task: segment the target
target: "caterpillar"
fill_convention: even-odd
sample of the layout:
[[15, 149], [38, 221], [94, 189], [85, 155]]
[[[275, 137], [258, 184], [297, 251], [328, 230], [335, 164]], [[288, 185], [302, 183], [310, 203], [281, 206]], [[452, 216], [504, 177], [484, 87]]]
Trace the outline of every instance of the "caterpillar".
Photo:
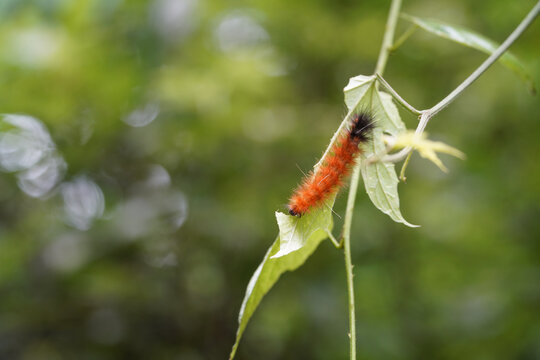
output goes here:
[[363, 152], [361, 145], [369, 141], [374, 125], [374, 121], [373, 117], [369, 112], [361, 111], [353, 116], [347, 131], [343, 133], [333, 145], [328, 155], [320, 167], [306, 176], [299, 187], [295, 191], [291, 197], [288, 206], [289, 215], [300, 217], [310, 210], [319, 206], [322, 204], [343, 185], [343, 180], [347, 177], [359, 154]]

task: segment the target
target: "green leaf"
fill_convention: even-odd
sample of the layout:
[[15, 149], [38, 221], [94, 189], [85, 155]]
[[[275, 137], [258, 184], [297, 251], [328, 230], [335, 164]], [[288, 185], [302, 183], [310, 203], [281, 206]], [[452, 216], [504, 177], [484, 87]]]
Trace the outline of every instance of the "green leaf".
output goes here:
[[[416, 227], [419, 225], [414, 225], [406, 221], [402, 215], [400, 209], [400, 204], [398, 192], [398, 185], [399, 181], [393, 163], [383, 162], [379, 161], [372, 164], [362, 161], [361, 166], [361, 171], [367, 193], [374, 205], [381, 211], [389, 216], [395, 221], [410, 227]], [[383, 133], [388, 133], [395, 136], [405, 131], [406, 127], [401, 119], [397, 108], [390, 95], [384, 92], [377, 91], [373, 85], [373, 109], [379, 122], [373, 133], [373, 139], [366, 148], [362, 158], [364, 160], [375, 154], [380, 154], [384, 152], [386, 148], [383, 137]]]
[[[478, 50], [488, 54], [492, 53], [501, 45], [494, 41], [466, 28], [448, 24], [437, 20], [420, 18], [404, 14], [401, 14], [403, 18], [417, 25], [426, 31], [441, 37]], [[531, 92], [535, 94], [535, 87], [532, 78], [518, 58], [508, 51], [500, 57], [498, 61], [518, 75], [527, 85]]]
[[313, 210], [301, 217], [300, 218], [279, 212], [276, 212], [276, 217], [280, 232], [280, 247], [278, 252], [271, 257], [278, 258], [287, 255], [304, 247], [314, 233], [322, 231], [325, 234], [331, 230], [333, 224], [331, 210], [334, 202], [335, 196], [319, 208]]
[[[372, 90], [373, 85], [376, 78], [375, 76], [368, 76], [360, 75], [349, 79], [349, 83], [347, 85], [344, 89], [344, 96], [346, 105], [349, 111], [358, 109], [361, 101], [365, 103], [364, 98], [367, 92]], [[345, 119], [344, 123], [348, 123], [349, 119]]]
[[374, 101], [374, 106], [377, 113], [380, 125], [377, 125], [384, 129], [384, 131], [392, 135], [397, 135], [405, 131], [406, 129], [405, 125], [401, 119], [400, 115], [391, 95], [385, 92], [379, 91], [377, 96], [375, 96]]
[[[399, 202], [399, 198], [397, 190], [398, 179], [395, 170], [394, 164], [380, 161], [372, 164], [367, 164], [364, 160], [361, 165], [361, 171], [367, 193], [373, 203], [377, 208], [390, 217], [396, 222], [402, 223], [411, 227], [418, 227], [415, 225], [411, 224], [404, 219], [400, 211]], [[380, 139], [382, 139], [383, 131], [380, 127], [374, 130], [374, 139], [370, 144], [370, 146], [363, 155], [364, 159], [376, 153], [379, 153], [385, 150], [385, 146]]]
[[299, 218], [276, 212], [276, 216], [280, 230], [280, 235], [267, 252], [263, 260], [253, 275], [247, 287], [246, 292], [239, 315], [239, 326], [237, 331], [236, 340], [230, 355], [230, 360], [234, 358], [240, 340], [249, 320], [262, 299], [284, 272], [294, 270], [301, 266], [305, 261], [315, 250], [321, 241], [327, 237], [327, 232], [331, 231], [332, 226], [331, 207], [323, 206]]
[[366, 109], [374, 114], [377, 122], [373, 134], [373, 139], [365, 149], [364, 153], [361, 157], [361, 171], [367, 194], [374, 205], [381, 211], [389, 216], [395, 221], [411, 227], [417, 227], [405, 220], [401, 213], [397, 186], [399, 182], [395, 170], [394, 164], [390, 163], [378, 162], [371, 164], [367, 164], [366, 159], [375, 154], [382, 154], [385, 150], [383, 134], [388, 133], [395, 136], [407, 130], [400, 117], [398, 110], [389, 94], [377, 91], [373, 77], [363, 76], [358, 76], [350, 79], [349, 83], [345, 88], [345, 102], [349, 110]]

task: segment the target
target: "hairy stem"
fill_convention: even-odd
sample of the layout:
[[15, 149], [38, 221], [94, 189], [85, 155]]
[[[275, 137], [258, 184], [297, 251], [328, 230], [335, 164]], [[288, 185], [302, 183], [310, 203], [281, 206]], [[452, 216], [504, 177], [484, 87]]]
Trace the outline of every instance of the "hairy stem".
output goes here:
[[[343, 228], [343, 246], [346, 272], [348, 296], [349, 323], [350, 357], [351, 360], [356, 360], [356, 331], [355, 308], [355, 302], [353, 276], [353, 267], [351, 257], [350, 233], [355, 202], [356, 195], [359, 183], [360, 173], [360, 164], [357, 164], [353, 170], [347, 203], [346, 211]], [[383, 74], [393, 42], [395, 30], [401, 6], [401, 0], [392, 0], [386, 26], [380, 53], [374, 74]]]

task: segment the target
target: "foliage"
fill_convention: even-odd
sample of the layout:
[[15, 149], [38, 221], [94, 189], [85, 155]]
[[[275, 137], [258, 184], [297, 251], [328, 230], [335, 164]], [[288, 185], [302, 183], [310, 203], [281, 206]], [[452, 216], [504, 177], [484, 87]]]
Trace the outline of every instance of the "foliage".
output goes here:
[[[295, 166], [309, 170], [341, 122], [343, 87], [352, 76], [372, 73], [385, 24], [388, 2], [284, 1], [239, 2], [152, 0], [8, 0], [0, 2], [0, 106], [2, 114], [19, 114], [36, 126], [21, 128], [2, 116], [0, 143], [14, 145], [17, 152], [0, 152], [0, 359], [210, 359], [227, 357], [235, 337], [238, 312], [246, 286], [277, 229], [273, 213], [280, 210], [302, 175]], [[407, 186], [400, 185], [401, 212], [422, 228], [409, 229], [374, 210], [367, 196], [359, 195], [352, 227], [360, 359], [538, 358], [540, 312], [538, 308], [539, 170], [535, 155], [539, 150], [538, 98], [530, 97], [511, 71], [493, 66], [467, 93], [429, 123], [430, 140], [451, 144], [467, 154], [465, 162], [442, 158], [450, 171], [447, 176], [414, 155], [409, 166]], [[342, 359], [347, 358], [346, 303], [341, 256], [324, 240], [296, 273], [281, 277], [255, 312], [237, 353], [237, 359]], [[480, 53], [417, 33], [391, 55], [385, 77], [411, 104], [428, 106], [440, 100], [484, 59]], [[465, 25], [495, 39], [504, 39], [529, 9], [530, 4], [497, 0], [486, 3], [459, 0], [444, 4], [423, 0], [403, 3], [404, 12]], [[539, 83], [538, 41], [540, 28], [536, 22], [511, 49]], [[400, 116], [408, 129], [416, 127], [416, 118], [402, 111]], [[16, 157], [36, 145], [41, 144], [39, 157]], [[334, 210], [343, 215], [346, 195], [338, 193]], [[32, 186], [49, 183], [43, 179], [54, 180], [52, 188]], [[299, 256], [302, 249], [276, 260]], [[407, 28], [399, 21], [398, 35]]]

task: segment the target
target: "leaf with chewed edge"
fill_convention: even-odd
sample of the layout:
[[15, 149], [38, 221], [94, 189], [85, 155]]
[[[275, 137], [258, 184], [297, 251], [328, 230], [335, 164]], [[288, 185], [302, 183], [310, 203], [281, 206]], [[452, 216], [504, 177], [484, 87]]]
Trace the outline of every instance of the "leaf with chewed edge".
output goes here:
[[386, 150], [382, 133], [388, 133], [394, 136], [406, 130], [405, 126], [400, 117], [397, 109], [390, 95], [376, 89], [374, 78], [362, 75], [350, 79], [349, 84], [344, 88], [346, 104], [350, 110], [363, 109], [371, 111], [375, 116], [376, 122], [372, 140], [365, 148], [365, 152], [361, 155], [361, 169], [366, 191], [371, 201], [377, 208], [395, 221], [411, 227], [417, 226], [406, 221], [401, 213], [397, 186], [399, 181], [396, 174], [394, 164], [382, 162], [367, 164], [366, 159], [375, 154], [381, 154]]
[[[300, 218], [276, 212], [276, 216], [280, 230], [280, 234], [268, 251], [263, 260], [253, 275], [247, 287], [246, 292], [239, 315], [239, 326], [237, 331], [236, 340], [230, 355], [230, 360], [234, 358], [239, 342], [252, 315], [262, 299], [284, 272], [294, 270], [301, 266], [327, 236], [327, 232], [332, 230], [332, 219], [330, 206], [322, 206], [306, 214]], [[333, 205], [333, 200], [326, 205]]]

